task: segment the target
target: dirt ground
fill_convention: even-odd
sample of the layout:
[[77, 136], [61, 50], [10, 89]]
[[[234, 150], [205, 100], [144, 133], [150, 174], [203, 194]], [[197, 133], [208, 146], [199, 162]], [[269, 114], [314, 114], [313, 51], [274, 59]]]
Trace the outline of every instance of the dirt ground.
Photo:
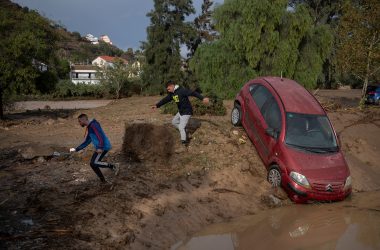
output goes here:
[[[226, 101], [227, 115], [222, 117], [206, 116], [192, 118], [192, 138], [187, 151], [178, 153], [179, 143], [179, 133], [171, 125], [171, 116], [149, 109], [161, 97], [132, 97], [112, 102], [106, 106], [87, 110], [42, 110], [10, 114], [8, 119], [0, 124], [0, 248], [16, 249], [168, 249], [172, 245], [213, 223], [224, 222], [240, 216], [256, 214], [273, 207], [293, 205], [281, 190], [272, 190], [266, 180], [266, 170], [242, 128], [233, 128], [230, 124], [229, 117], [233, 102]], [[371, 107], [361, 111], [350, 104], [358, 103], [358, 95], [349, 90], [347, 95], [336, 92], [320, 91], [315, 94], [324, 104], [335, 127], [339, 134], [343, 149], [353, 177], [353, 195], [364, 195], [368, 192], [380, 192], [380, 157], [378, 153], [380, 145], [380, 108]], [[52, 157], [53, 152], [67, 152], [68, 148], [77, 146], [83, 139], [84, 131], [77, 123], [76, 116], [82, 112], [97, 118], [114, 146], [106, 160], [120, 163], [122, 169], [116, 178], [111, 171], [103, 170], [104, 174], [112, 184], [101, 185], [89, 165], [92, 150], [91, 146], [82, 153]]]

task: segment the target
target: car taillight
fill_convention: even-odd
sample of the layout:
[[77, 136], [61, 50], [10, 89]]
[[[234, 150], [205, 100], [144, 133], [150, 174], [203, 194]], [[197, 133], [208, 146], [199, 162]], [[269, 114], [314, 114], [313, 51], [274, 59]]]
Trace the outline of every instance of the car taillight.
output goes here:
[[374, 95], [375, 93], [375, 91], [371, 91], [367, 93], [370, 95]]

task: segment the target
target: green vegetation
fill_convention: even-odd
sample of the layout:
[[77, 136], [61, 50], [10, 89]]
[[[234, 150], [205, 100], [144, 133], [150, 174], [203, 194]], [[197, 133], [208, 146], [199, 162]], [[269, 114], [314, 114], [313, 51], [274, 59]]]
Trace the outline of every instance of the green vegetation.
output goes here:
[[170, 80], [180, 83], [183, 76], [181, 70], [182, 65], [180, 51], [180, 46], [186, 43], [191, 35], [195, 32], [190, 23], [184, 21], [185, 17], [195, 12], [194, 8], [191, 0], [182, 0], [178, 1], [164, 0], [154, 0], [154, 9], [146, 15], [150, 18], [151, 23], [147, 30], [147, 34], [148, 40], [143, 45], [146, 63], [143, 69], [142, 81], [146, 84], [146, 91], [149, 93], [159, 93], [163, 89], [166, 82]]
[[103, 86], [107, 89], [109, 93], [112, 93], [113, 97], [117, 99], [121, 98], [122, 90], [127, 91], [130, 84], [129, 75], [133, 73], [133, 69], [130, 65], [126, 65], [121, 59], [115, 61], [113, 67], [107, 67], [103, 69], [99, 69], [98, 74], [101, 80], [100, 81]]
[[338, 31], [339, 39], [337, 58], [342, 73], [352, 75], [361, 80], [363, 84], [362, 93], [363, 97], [366, 92], [367, 86], [370, 80], [380, 80], [380, 5], [380, 1], [376, 0], [362, 0], [360, 1], [347, 1], [343, 8], [343, 16], [341, 19]]
[[[97, 45], [92, 44], [82, 37], [80, 33], [67, 31], [63, 26], [41, 16], [36, 12], [19, 6], [7, 0], [0, 0], [0, 117], [3, 118], [3, 105], [24, 96], [50, 96], [54, 98], [97, 97], [111, 97], [118, 98], [136, 93], [153, 94], [163, 93], [165, 83], [169, 80], [193, 89], [199, 88], [208, 93], [214, 93], [221, 98], [233, 98], [245, 82], [257, 76], [276, 75], [294, 79], [309, 89], [317, 87], [332, 88], [342, 83], [363, 88], [363, 95], [369, 83], [380, 81], [380, 40], [379, 36], [380, 14], [380, 0], [341, 0], [333, 1], [311, 0], [225, 0], [224, 4], [212, 10], [213, 1], [203, 0], [202, 13], [191, 22], [184, 19], [195, 12], [192, 0], [154, 0], [154, 9], [147, 14], [151, 23], [147, 30], [148, 40], [142, 44], [143, 51], [121, 50], [114, 46], [101, 42]], [[70, 63], [88, 63], [100, 55], [106, 55], [120, 57], [132, 62], [138, 59], [143, 65], [143, 76], [132, 79], [128, 76], [136, 69], [116, 63], [115, 67], [106, 69], [100, 74], [101, 84], [97, 85], [73, 84], [69, 81]], [[193, 101], [197, 114], [211, 113], [216, 114], [224, 112], [221, 99], [215, 98], [216, 102], [207, 107]], [[188, 49], [188, 58], [184, 60], [179, 52], [185, 45]], [[174, 109], [167, 105], [167, 113]]]
[[3, 105], [25, 96], [58, 97], [73, 97], [77, 96], [94, 97], [110, 96], [111, 92], [117, 97], [122, 93], [128, 93], [124, 87], [115, 92], [114, 83], [106, 86], [93, 86], [75, 85], [63, 80], [69, 80], [70, 63], [88, 63], [100, 55], [105, 55], [123, 57], [132, 62], [140, 56], [140, 52], [133, 53], [133, 50], [123, 51], [114, 46], [101, 42], [96, 46], [86, 40], [77, 32], [69, 32], [61, 25], [41, 16], [35, 11], [31, 11], [27, 8], [23, 8], [7, 0], [0, 0], [0, 35], [1, 39], [0, 46], [0, 118], [3, 118]]
[[[49, 69], [51, 73], [46, 73], [40, 69], [47, 65], [54, 65], [56, 59], [54, 55], [56, 36], [53, 29], [46, 20], [35, 12], [24, 9], [19, 9], [11, 4], [7, 1], [0, 1], [0, 35], [1, 39], [0, 48], [0, 117], [3, 118], [3, 97], [6, 103], [12, 95], [19, 94], [28, 94], [53, 88], [54, 86], [42, 86], [36, 83], [38, 79], [44, 82], [54, 79], [56, 74], [56, 70], [54, 66]], [[54, 83], [48, 83], [54, 85]]]
[[55, 90], [51, 95], [55, 98], [61, 99], [65, 98], [80, 97], [89, 97], [102, 98], [108, 96], [107, 89], [103, 86], [105, 85], [95, 84], [89, 84], [81, 83], [75, 84], [73, 83], [69, 80], [61, 80], [57, 85]]
[[222, 97], [232, 98], [246, 81], [257, 76], [274, 75], [293, 78], [308, 88], [316, 87], [318, 78], [322, 71], [322, 66], [331, 50], [333, 37], [329, 26], [321, 24], [315, 24], [304, 4], [295, 5], [292, 10], [288, 9], [288, 1], [284, 0], [269, 1], [265, 0], [229, 0], [223, 5], [216, 9], [214, 16], [217, 30], [221, 33], [218, 41], [201, 45], [190, 62], [190, 66], [197, 76], [204, 91], [214, 91]]

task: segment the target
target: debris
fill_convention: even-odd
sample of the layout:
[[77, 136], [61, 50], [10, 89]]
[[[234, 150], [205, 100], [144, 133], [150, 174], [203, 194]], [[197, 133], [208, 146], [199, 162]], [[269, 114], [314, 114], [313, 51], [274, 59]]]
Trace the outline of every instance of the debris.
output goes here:
[[243, 193], [233, 190], [225, 188], [216, 188], [212, 190], [213, 192], [224, 193], [236, 193], [242, 195], [243, 195]]
[[242, 138], [239, 138], [239, 143], [241, 144], [245, 144], [246, 142], [246, 140]]
[[261, 202], [267, 205], [267, 206], [272, 208], [282, 206], [282, 201], [278, 198], [273, 195], [274, 194], [270, 194], [268, 195], [261, 195]]

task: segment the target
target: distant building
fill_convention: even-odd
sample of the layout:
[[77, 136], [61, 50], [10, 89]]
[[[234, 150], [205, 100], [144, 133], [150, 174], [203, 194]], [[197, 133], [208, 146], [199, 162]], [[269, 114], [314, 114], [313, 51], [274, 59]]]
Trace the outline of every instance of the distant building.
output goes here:
[[110, 39], [107, 35], [103, 35], [101, 36], [100, 36], [99, 40], [112, 45], [112, 41]]
[[112, 67], [115, 60], [117, 59], [122, 60], [127, 66], [128, 62], [128, 61], [122, 58], [109, 56], [100, 56], [98, 57], [92, 61], [92, 65], [95, 65], [99, 67]]
[[98, 44], [99, 42], [98, 38], [94, 36], [91, 34], [87, 34], [85, 38], [93, 44]]
[[93, 65], [74, 65], [74, 64], [70, 66], [71, 71], [70, 72], [70, 77], [71, 81], [75, 84], [81, 83], [90, 84], [97, 84], [99, 83], [99, 79], [97, 77], [97, 67]]

